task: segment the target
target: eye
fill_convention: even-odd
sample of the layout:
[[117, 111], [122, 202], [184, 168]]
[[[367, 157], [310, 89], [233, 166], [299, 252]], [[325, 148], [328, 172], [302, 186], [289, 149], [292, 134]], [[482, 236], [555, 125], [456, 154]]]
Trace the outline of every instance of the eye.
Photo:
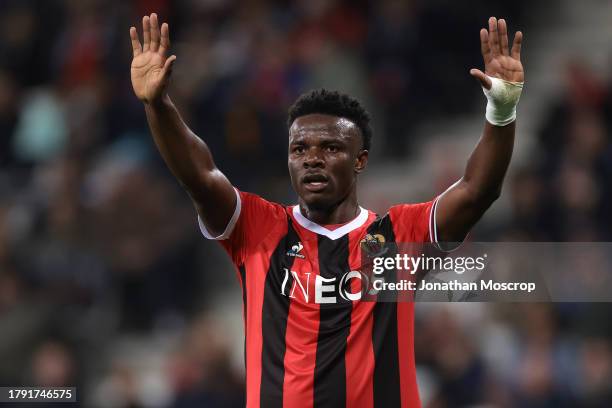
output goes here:
[[296, 154], [303, 154], [305, 150], [304, 146], [300, 145], [298, 145], [293, 147], [292, 152]]
[[337, 153], [339, 150], [338, 146], [332, 145], [330, 145], [326, 147], [326, 150], [331, 153]]

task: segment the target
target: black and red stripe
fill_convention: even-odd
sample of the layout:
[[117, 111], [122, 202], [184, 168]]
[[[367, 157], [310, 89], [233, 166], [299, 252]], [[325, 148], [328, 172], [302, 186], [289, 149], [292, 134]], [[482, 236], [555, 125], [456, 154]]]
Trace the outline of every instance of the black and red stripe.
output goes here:
[[[387, 407], [392, 408], [401, 406], [400, 375], [398, 364], [399, 354], [398, 348], [397, 305], [394, 292], [384, 293], [384, 301], [376, 302], [373, 313], [372, 341], [374, 353], [375, 364], [373, 382], [374, 407]], [[368, 233], [373, 235], [378, 234], [383, 236], [386, 243], [395, 243], [395, 238], [390, 219], [387, 215], [373, 223], [368, 229]], [[395, 281], [395, 270], [386, 272], [385, 280], [389, 282]], [[397, 251], [388, 244], [387, 248], [390, 252], [385, 255], [393, 257]]]
[[[286, 346], [285, 339], [290, 298], [281, 294], [283, 281], [285, 277], [285, 268], [291, 270], [295, 258], [286, 256], [287, 252], [291, 245], [299, 240], [298, 236], [290, 221], [288, 221], [288, 229], [286, 234], [279, 242], [270, 259], [269, 269], [266, 274], [262, 312], [262, 330], [263, 338], [261, 359], [262, 361], [260, 391], [260, 407], [283, 407], [283, 386], [285, 374], [285, 354]], [[286, 287], [291, 287], [292, 278], [289, 273], [289, 280]]]
[[320, 235], [318, 235], [318, 253], [319, 273], [322, 278], [327, 279], [335, 278], [335, 289], [333, 293], [337, 303], [320, 303], [319, 327], [314, 378], [314, 407], [325, 407], [346, 406], [346, 377], [345, 354], [351, 321], [352, 303], [341, 298], [338, 294], [338, 288], [343, 274], [349, 271], [349, 245], [348, 234], [336, 240]]

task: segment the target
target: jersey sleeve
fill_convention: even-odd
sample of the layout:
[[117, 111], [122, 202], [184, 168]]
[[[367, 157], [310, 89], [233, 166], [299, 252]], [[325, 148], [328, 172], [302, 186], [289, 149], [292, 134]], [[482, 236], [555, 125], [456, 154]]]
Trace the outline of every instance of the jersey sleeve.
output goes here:
[[406, 242], [419, 243], [428, 242], [437, 243], [437, 235], [435, 221], [435, 211], [438, 198], [434, 200], [422, 203], [412, 204], [403, 204], [392, 206], [389, 210], [389, 216], [392, 224], [396, 242]]
[[424, 243], [432, 243], [434, 247], [443, 252], [452, 252], [459, 248], [466, 238], [460, 242], [440, 242], [438, 238], [438, 230], [436, 220], [436, 212], [439, 201], [444, 192], [433, 200], [428, 202], [415, 204], [403, 204], [390, 207], [389, 214], [397, 242]]
[[198, 221], [201, 232], [208, 239], [217, 240], [228, 253], [235, 265], [241, 265], [250, 251], [254, 250], [255, 246], [263, 241], [269, 234], [282, 220], [286, 220], [285, 210], [281, 205], [270, 202], [255, 194], [240, 191], [235, 189], [237, 197], [235, 210], [224, 232], [220, 235], [215, 237], [209, 232], [199, 216]]

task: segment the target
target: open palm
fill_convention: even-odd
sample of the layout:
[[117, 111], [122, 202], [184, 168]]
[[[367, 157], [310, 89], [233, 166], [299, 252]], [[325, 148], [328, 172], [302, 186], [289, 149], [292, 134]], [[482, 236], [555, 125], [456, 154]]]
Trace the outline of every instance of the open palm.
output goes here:
[[163, 23], [160, 31], [157, 15], [154, 13], [149, 16], [143, 16], [143, 44], [141, 45], [136, 28], [131, 26], [130, 31], [130, 35], [133, 51], [133, 58], [131, 66], [131, 79], [134, 91], [137, 97], [142, 101], [146, 103], [150, 103], [160, 99], [166, 90], [173, 63], [177, 57], [173, 55], [166, 59], [166, 53], [170, 45], [168, 24]]
[[498, 20], [494, 17], [489, 18], [489, 30], [483, 28], [480, 32], [481, 50], [484, 61], [485, 69], [485, 73], [477, 69], [470, 70], [470, 74], [479, 80], [486, 89], [490, 89], [491, 85], [491, 80], [486, 76], [495, 77], [512, 82], [524, 82], [524, 71], [520, 59], [522, 40], [523, 37], [520, 31], [516, 32], [513, 41], [512, 50], [509, 49], [509, 45], [506, 20], [502, 19]]

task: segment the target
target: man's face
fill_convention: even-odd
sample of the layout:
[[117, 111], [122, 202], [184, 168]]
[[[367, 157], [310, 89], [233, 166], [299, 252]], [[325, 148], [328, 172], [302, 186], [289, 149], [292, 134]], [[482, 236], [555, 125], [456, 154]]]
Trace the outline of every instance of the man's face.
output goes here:
[[362, 149], [363, 143], [359, 128], [349, 120], [335, 116], [323, 114], [311, 114], [297, 118], [293, 123], [289, 131], [289, 143], [288, 166], [293, 188], [306, 205], [312, 208], [327, 209], [335, 206], [345, 199], [356, 187], [356, 175], [366, 168], [368, 152]]

